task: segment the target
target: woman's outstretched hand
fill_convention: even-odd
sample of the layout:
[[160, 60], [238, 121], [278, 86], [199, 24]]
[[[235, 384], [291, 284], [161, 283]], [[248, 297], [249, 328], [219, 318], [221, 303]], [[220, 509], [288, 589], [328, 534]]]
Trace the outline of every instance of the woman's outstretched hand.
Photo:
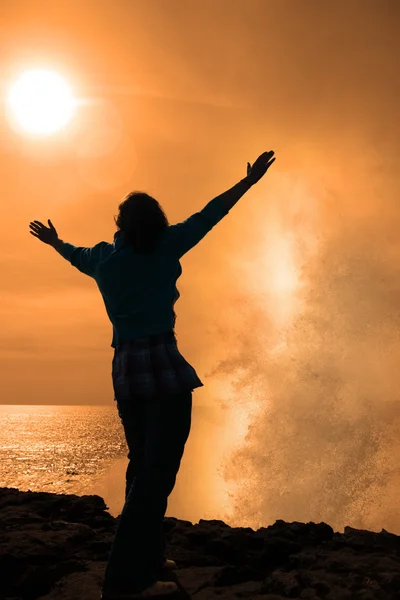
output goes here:
[[53, 246], [58, 239], [58, 235], [56, 230], [50, 220], [48, 220], [49, 227], [47, 227], [39, 221], [35, 221], [31, 222], [29, 226], [31, 230], [30, 232], [33, 236], [38, 238], [42, 242]]
[[265, 174], [269, 168], [275, 160], [274, 155], [274, 151], [268, 151], [260, 155], [252, 165], [248, 161], [247, 166], [247, 179], [252, 186], [259, 181]]

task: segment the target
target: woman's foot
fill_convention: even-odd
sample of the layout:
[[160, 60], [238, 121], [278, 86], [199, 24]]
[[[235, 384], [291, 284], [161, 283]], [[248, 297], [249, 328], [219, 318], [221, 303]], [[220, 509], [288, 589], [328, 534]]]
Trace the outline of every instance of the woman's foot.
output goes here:
[[166, 559], [163, 565], [163, 567], [164, 569], [175, 570], [177, 569], [177, 565], [174, 560]]
[[112, 591], [103, 592], [101, 595], [101, 600], [136, 600], [158, 598], [175, 598], [179, 597], [179, 589], [176, 583], [168, 581], [156, 581], [156, 582], [141, 592], [139, 593], [133, 593], [128, 591], [124, 592]]

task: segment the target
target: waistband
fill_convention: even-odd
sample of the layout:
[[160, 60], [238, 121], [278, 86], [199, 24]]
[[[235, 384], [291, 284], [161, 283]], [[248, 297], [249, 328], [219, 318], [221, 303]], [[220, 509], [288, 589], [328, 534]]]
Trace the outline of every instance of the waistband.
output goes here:
[[156, 334], [152, 334], [148, 336], [126, 340], [114, 347], [116, 351], [124, 348], [131, 347], [140, 348], [158, 345], [161, 343], [176, 343], [177, 341], [175, 332], [172, 330], [170, 331]]

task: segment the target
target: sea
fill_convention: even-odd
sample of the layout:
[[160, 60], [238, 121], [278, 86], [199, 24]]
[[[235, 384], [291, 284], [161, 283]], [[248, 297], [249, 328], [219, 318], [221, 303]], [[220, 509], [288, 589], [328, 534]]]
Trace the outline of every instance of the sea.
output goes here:
[[[102, 497], [111, 515], [119, 515], [124, 504], [127, 449], [123, 429], [115, 406], [59, 405], [0, 405], [0, 487], [12, 487], [21, 490], [83, 495], [95, 494]], [[246, 526], [256, 528], [269, 525], [274, 521], [262, 515], [261, 522], [258, 515], [252, 516], [253, 497], [240, 487], [241, 496], [250, 515], [243, 511], [238, 514], [233, 513], [237, 482], [225, 477], [223, 466], [229, 456], [227, 449], [236, 447], [240, 422], [211, 407], [198, 405], [193, 407], [192, 427], [174, 489], [168, 500], [167, 515], [195, 522], [201, 519], [221, 519], [233, 527]], [[347, 525], [378, 531], [383, 527], [393, 533], [400, 534], [398, 516], [398, 478], [384, 479], [381, 491], [377, 496], [377, 507], [369, 503], [366, 518], [347, 514], [333, 522], [331, 513], [325, 517], [324, 508], [319, 508], [318, 518], [341, 530]], [[306, 522], [314, 517], [312, 513], [298, 511], [289, 505], [279, 516], [285, 520], [298, 520]], [[397, 448], [393, 446], [393, 466]]]
[[[0, 487], [11, 487], [21, 490], [83, 495], [97, 494], [103, 498], [110, 513], [114, 516], [119, 515], [123, 505], [125, 490], [125, 474], [128, 461], [124, 432], [115, 406], [61, 405], [0, 405]], [[210, 460], [219, 461], [217, 450], [217, 441], [221, 436], [220, 430], [216, 430], [215, 419], [210, 408], [193, 406], [192, 429], [174, 491], [170, 497], [167, 515], [190, 520], [194, 522], [201, 518], [215, 518], [222, 517], [218, 510], [224, 501], [221, 497], [221, 479], [217, 472], [217, 465], [213, 466]], [[212, 441], [213, 430], [215, 442]]]
[[86, 406], [0, 405], [0, 487], [16, 487], [23, 491], [45, 491], [59, 493], [72, 493], [81, 495], [87, 493], [115, 461], [126, 456], [127, 451], [122, 427], [115, 407]]

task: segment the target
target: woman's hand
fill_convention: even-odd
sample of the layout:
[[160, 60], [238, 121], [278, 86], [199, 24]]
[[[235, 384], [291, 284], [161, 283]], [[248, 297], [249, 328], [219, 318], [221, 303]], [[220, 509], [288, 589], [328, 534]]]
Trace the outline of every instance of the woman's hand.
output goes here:
[[54, 246], [54, 245], [58, 239], [58, 235], [56, 230], [50, 220], [48, 220], [49, 227], [47, 227], [40, 222], [36, 221], [31, 222], [29, 226], [31, 230], [30, 233], [44, 243]]
[[259, 181], [265, 174], [269, 168], [275, 160], [274, 155], [274, 151], [265, 152], [258, 157], [252, 166], [248, 161], [247, 166], [247, 179], [252, 186]]

